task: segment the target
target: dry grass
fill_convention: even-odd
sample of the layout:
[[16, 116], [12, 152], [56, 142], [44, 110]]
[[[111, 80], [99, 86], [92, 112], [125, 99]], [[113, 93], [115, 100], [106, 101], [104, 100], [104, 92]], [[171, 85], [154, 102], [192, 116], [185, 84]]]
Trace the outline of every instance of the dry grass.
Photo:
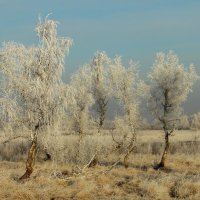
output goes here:
[[[106, 170], [117, 160], [119, 155], [115, 152], [106, 157], [100, 156], [100, 162], [95, 168], [87, 169], [79, 176], [73, 176], [74, 172], [78, 170], [74, 166], [73, 162], [57, 162], [51, 161], [45, 162], [38, 159], [35, 165], [35, 169], [30, 179], [23, 182], [18, 182], [18, 177], [23, 174], [25, 166], [24, 162], [25, 156], [18, 157], [19, 161], [14, 162], [8, 161], [0, 161], [0, 199], [6, 199], [10, 200], [15, 199], [26, 200], [39, 199], [43, 200], [74, 199], [80, 200], [89, 199], [114, 199], [119, 200], [158, 199], [162, 200], [173, 199], [183, 199], [200, 200], [200, 153], [197, 148], [193, 149], [193, 145], [183, 147], [179, 141], [198, 141], [198, 137], [199, 132], [191, 132], [187, 131], [179, 132], [172, 139], [174, 147], [173, 146], [167, 161], [167, 168], [156, 172], [153, 168], [154, 164], [158, 162], [160, 158], [159, 151], [162, 150], [162, 146], [159, 146], [162, 139], [162, 134], [158, 131], [152, 132], [147, 131], [140, 133], [139, 138], [140, 145], [139, 150], [131, 155], [130, 160], [130, 167], [126, 170], [121, 163], [116, 166], [107, 172]], [[111, 144], [110, 136], [105, 135], [97, 141], [104, 141], [105, 146]], [[87, 152], [92, 155], [92, 151], [88, 146], [89, 142], [87, 139], [81, 148], [86, 150], [85, 155]], [[157, 151], [150, 149], [157, 145]], [[9, 150], [8, 157], [15, 150]], [[159, 134], [161, 140], [156, 139]], [[80, 162], [79, 167], [83, 167]], [[0, 154], [2, 154], [2, 145]], [[93, 146], [95, 146], [93, 140]]]
[[159, 156], [135, 154], [137, 155], [132, 155], [131, 160], [132, 165], [127, 169], [120, 165], [120, 164], [105, 174], [101, 172], [105, 170], [109, 167], [99, 165], [92, 169], [88, 169], [81, 175], [77, 177], [71, 177], [73, 170], [72, 166], [66, 165], [55, 165], [51, 162], [41, 163], [36, 163], [34, 172], [31, 178], [23, 182], [20, 182], [16, 179], [23, 173], [24, 163], [20, 162], [9, 162], [5, 161], [0, 163], [0, 176], [1, 180], [0, 185], [0, 199], [25, 199], [43, 199], [45, 200], [56, 199], [119, 199], [125, 200], [126, 199], [158, 199], [162, 200], [167, 199], [200, 199], [200, 173], [199, 169], [200, 165], [200, 159], [197, 157], [190, 157], [182, 155], [171, 155], [168, 160], [167, 165], [168, 167], [164, 170], [156, 171], [151, 167], [159, 158]]

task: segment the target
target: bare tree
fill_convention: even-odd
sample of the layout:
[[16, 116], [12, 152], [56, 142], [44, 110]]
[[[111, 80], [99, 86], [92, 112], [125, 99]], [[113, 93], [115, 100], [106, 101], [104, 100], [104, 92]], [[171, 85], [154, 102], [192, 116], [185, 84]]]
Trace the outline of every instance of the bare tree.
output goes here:
[[22, 179], [29, 178], [33, 170], [33, 165], [36, 153], [38, 134], [43, 131], [48, 127], [53, 125], [63, 111], [63, 83], [61, 79], [62, 73], [64, 66], [64, 59], [72, 43], [72, 40], [67, 38], [57, 38], [57, 22], [50, 20], [46, 18], [43, 22], [40, 20], [36, 27], [36, 32], [39, 39], [39, 43], [37, 46], [27, 47], [21, 44], [13, 43], [7, 43], [1, 50], [2, 57], [0, 66], [2, 72], [6, 78], [7, 83], [6, 87], [10, 94], [15, 96], [17, 105], [19, 107], [21, 115], [18, 116], [26, 127], [27, 127], [32, 131], [31, 136], [31, 147], [28, 153], [28, 158], [26, 164], [26, 173], [20, 178]]
[[98, 131], [99, 133], [104, 123], [105, 117], [107, 111], [107, 107], [109, 98], [110, 90], [109, 77], [108, 79], [109, 73], [109, 66], [110, 60], [106, 54], [105, 52], [97, 52], [94, 57], [91, 64], [90, 64], [92, 72], [92, 91], [95, 102], [94, 107], [95, 105], [95, 109], [97, 116]]
[[[125, 167], [128, 167], [128, 163], [127, 163], [130, 153], [135, 149], [136, 145], [136, 131], [139, 126], [139, 111], [138, 90], [138, 74], [136, 68], [137, 64], [133, 63], [131, 60], [130, 65], [127, 69], [123, 66], [123, 65], [120, 57], [116, 57], [113, 62], [112, 66], [110, 68], [111, 80], [113, 92], [113, 96], [118, 100], [120, 104], [123, 108], [125, 113], [123, 117], [123, 126], [127, 126], [129, 127], [129, 131], [124, 133], [123, 137], [125, 141], [128, 137], [129, 138], [129, 143], [127, 149], [126, 156], [125, 154], [124, 161]], [[119, 122], [119, 120], [116, 121]], [[130, 139], [129, 137], [131, 135]]]
[[162, 125], [165, 135], [165, 146], [163, 154], [160, 163], [154, 168], [158, 169], [165, 166], [165, 163], [169, 148], [169, 137], [174, 131], [175, 126], [179, 120], [182, 111], [181, 104], [187, 99], [188, 95], [191, 91], [192, 86], [194, 82], [198, 77], [193, 66], [191, 65], [188, 71], [184, 68], [184, 65], [179, 63], [179, 58], [172, 52], [167, 53], [169, 54], [159, 53], [157, 54], [154, 65], [153, 64], [152, 70], [148, 77], [149, 79], [149, 89], [146, 96], [148, 101], [148, 107], [157, 120], [158, 119]]

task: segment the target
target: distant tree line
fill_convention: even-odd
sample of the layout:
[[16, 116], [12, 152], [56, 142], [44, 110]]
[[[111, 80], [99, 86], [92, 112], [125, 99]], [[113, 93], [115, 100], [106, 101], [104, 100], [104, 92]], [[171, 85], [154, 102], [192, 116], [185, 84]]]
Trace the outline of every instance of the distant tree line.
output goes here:
[[[185, 114], [181, 115], [177, 121], [176, 125], [176, 129], [179, 130], [199, 130], [200, 128], [200, 112], [194, 114], [189, 116]], [[162, 128], [158, 120], [149, 120], [145, 118], [143, 118], [141, 122], [141, 129], [148, 130], [148, 129], [155, 130], [160, 130]]]

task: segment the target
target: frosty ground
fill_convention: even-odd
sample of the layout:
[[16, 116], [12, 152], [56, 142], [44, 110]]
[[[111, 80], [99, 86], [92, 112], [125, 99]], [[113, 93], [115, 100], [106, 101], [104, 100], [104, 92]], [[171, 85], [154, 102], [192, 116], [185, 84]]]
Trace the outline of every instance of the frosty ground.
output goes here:
[[[132, 153], [129, 162], [130, 164], [128, 168], [124, 168], [122, 160], [112, 167], [112, 166], [122, 155], [114, 152], [107, 154], [105, 158], [103, 155], [99, 156], [99, 161], [98, 165], [92, 168], [87, 168], [80, 173], [77, 172], [85, 165], [81, 164], [75, 165], [73, 163], [50, 161], [43, 161], [39, 156], [35, 162], [35, 168], [31, 178], [23, 181], [17, 179], [23, 174], [25, 167], [26, 154], [21, 152], [13, 144], [19, 143], [19, 139], [11, 144], [7, 143], [1, 146], [0, 179], [1, 177], [0, 188], [0, 199], [32, 199], [92, 199], [146, 199], [200, 199], [200, 172], [199, 139], [200, 131], [176, 131], [175, 135], [171, 137], [171, 146], [166, 165], [166, 168], [157, 171], [152, 168], [160, 159], [162, 148], [163, 135], [161, 131], [149, 131], [140, 131], [138, 134], [138, 147], [137, 151]], [[105, 134], [102, 136], [98, 136], [98, 140], [106, 141], [107, 146], [113, 142], [110, 135]], [[8, 159], [13, 153], [18, 154], [18, 157]], [[4, 155], [7, 148], [7, 157]], [[66, 140], [70, 136], [65, 136]]]

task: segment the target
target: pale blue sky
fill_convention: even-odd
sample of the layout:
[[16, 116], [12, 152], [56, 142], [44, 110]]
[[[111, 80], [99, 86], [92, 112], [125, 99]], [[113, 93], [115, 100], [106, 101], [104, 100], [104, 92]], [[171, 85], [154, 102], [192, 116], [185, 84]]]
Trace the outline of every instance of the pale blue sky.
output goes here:
[[[89, 61], [93, 55], [98, 50], [105, 50], [111, 58], [116, 54], [121, 55], [126, 63], [130, 58], [140, 62], [140, 68], [141, 74], [145, 74], [150, 68], [153, 62], [156, 52], [161, 51], [167, 52], [172, 49], [179, 56], [181, 61], [186, 65], [193, 62], [200, 74], [200, 0], [100, 0], [35, 0], [0, 0], [0, 42], [14, 40], [28, 45], [36, 43], [37, 39], [34, 32], [34, 27], [37, 21], [39, 15], [44, 16], [51, 13], [50, 18], [54, 19], [60, 22], [59, 29], [60, 36], [66, 36], [70, 37], [74, 40], [74, 44], [66, 61], [66, 74], [71, 73], [81, 65]], [[199, 106], [200, 98], [200, 83], [195, 86], [194, 92], [189, 99], [185, 106], [186, 113], [191, 113], [200, 110]]]

